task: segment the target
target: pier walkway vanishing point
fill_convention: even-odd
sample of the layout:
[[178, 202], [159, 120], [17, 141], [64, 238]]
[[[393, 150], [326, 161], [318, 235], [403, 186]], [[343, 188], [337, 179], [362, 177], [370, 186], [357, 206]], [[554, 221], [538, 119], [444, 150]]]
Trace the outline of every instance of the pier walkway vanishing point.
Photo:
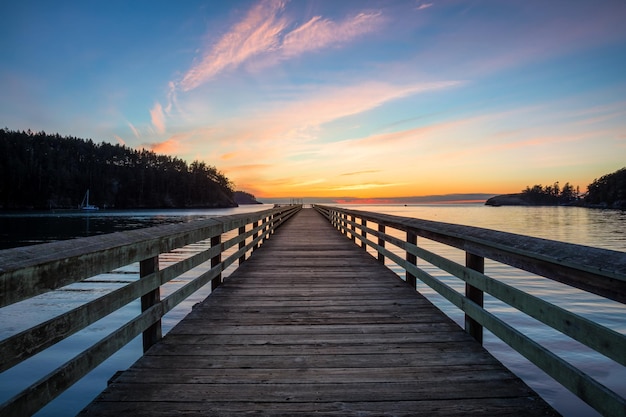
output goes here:
[[342, 235], [314, 209], [303, 209], [283, 226], [209, 296], [130, 368], [116, 376], [105, 390], [80, 415], [93, 416], [253, 415], [335, 415], [342, 416], [477, 415], [544, 416], [557, 414], [550, 406], [485, 350], [481, 345], [394, 273]]

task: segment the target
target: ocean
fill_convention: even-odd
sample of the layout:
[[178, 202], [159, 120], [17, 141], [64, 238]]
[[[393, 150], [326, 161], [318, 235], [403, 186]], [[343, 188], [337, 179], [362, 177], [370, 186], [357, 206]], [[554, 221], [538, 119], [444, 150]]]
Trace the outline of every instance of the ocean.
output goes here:
[[[614, 210], [600, 210], [575, 207], [491, 207], [480, 204], [440, 204], [436, 205], [351, 205], [347, 208], [474, 226], [626, 252], [626, 212]], [[155, 210], [127, 211], [17, 213], [0, 214], [0, 248], [24, 245], [183, 221], [267, 209], [272, 205], [255, 205], [229, 209], [205, 210]], [[138, 265], [130, 265], [118, 270], [0, 310], [0, 338], [8, 337], [47, 317], [69, 309], [138, 278]], [[486, 261], [485, 273], [626, 335], [626, 306], [566, 286], [495, 262]], [[626, 397], [626, 369], [491, 297], [485, 294], [485, 307], [621, 395]], [[139, 302], [134, 302], [18, 366], [0, 374], [0, 402], [3, 402], [110, 332], [139, 311]], [[486, 330], [483, 343], [487, 349], [535, 390], [564, 416], [597, 416], [596, 412]], [[142, 353], [140, 336], [39, 412], [38, 416], [74, 415], [106, 387], [106, 382], [116, 371], [128, 368]], [[167, 332], [190, 311], [192, 306], [210, 294], [210, 288], [203, 288], [163, 318], [163, 331]], [[425, 285], [418, 282], [418, 290], [459, 324], [463, 325], [464, 315], [452, 305]], [[420, 238], [418, 244], [461, 263], [465, 261], [462, 251]], [[417, 265], [463, 292], [464, 284], [457, 279], [419, 260]], [[185, 283], [184, 276], [162, 289], [165, 296]], [[167, 256], [161, 259], [162, 266], [176, 261], [176, 256]], [[393, 264], [388, 263], [389, 267], [403, 277], [405, 272]], [[235, 267], [230, 267], [224, 275], [228, 275]]]

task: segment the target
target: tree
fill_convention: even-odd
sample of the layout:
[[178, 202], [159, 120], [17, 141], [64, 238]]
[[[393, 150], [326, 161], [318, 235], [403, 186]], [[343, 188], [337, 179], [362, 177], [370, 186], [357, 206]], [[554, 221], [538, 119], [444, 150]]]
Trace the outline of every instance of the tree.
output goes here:
[[183, 207], [188, 206], [201, 207], [234, 206], [232, 183], [214, 167], [198, 160], [189, 166], [184, 160], [166, 155], [160, 155], [148, 150], [136, 150], [120, 145], [101, 143], [55, 134], [11, 131], [7, 128], [0, 130], [0, 208], [76, 208], [87, 189], [91, 190], [93, 203], [103, 206], [122, 208], [153, 207]]

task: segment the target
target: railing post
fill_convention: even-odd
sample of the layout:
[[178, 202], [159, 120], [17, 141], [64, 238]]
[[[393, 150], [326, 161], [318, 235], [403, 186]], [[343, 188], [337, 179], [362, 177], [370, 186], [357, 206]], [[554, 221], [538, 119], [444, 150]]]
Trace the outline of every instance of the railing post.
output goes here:
[[270, 218], [269, 216], [264, 218], [264, 224], [263, 233], [264, 237], [262, 242], [265, 243], [269, 238], [269, 233], [270, 229], [269, 226]]
[[[483, 327], [477, 322], [466, 314], [465, 317], [465, 331], [468, 333], [482, 345], [483, 341]], [[466, 267], [481, 273], [484, 273], [484, 259], [483, 257], [466, 252]], [[483, 307], [483, 291], [467, 283], [465, 285], [466, 297], [480, 306]]]
[[[409, 230], [406, 234], [406, 242], [414, 245], [417, 245], [417, 235], [413, 231]], [[415, 276], [407, 271], [406, 274], [406, 282], [414, 288], [416, 288], [416, 276]], [[406, 258], [407, 262], [413, 265], [417, 264], [417, 256], [407, 251], [406, 254]]]
[[[384, 240], [382, 235], [380, 235], [385, 233], [385, 225], [381, 224], [378, 224], [378, 230], [379, 234], [378, 241], [378, 245], [383, 248], [385, 247], [385, 240]], [[384, 264], [385, 260], [385, 258], [383, 254], [379, 251], [378, 252], [378, 261], [383, 264]]]
[[[245, 252], [239, 257], [238, 262], [239, 266], [240, 265], [244, 263], [246, 259], [246, 255]], [[247, 227], [243, 226], [238, 228], [238, 233], [240, 237], [245, 234], [246, 230], [246, 228]], [[241, 242], [240, 240], [238, 247], [241, 251], [246, 245], [245, 239], [244, 238]]]
[[354, 223], [355, 221], [355, 216], [353, 215], [350, 216], [350, 221], [353, 223], [350, 228], [351, 228], [351, 239], [354, 243], [355, 241], [355, 235], [356, 227]]
[[[221, 263], [221, 234], [218, 235], [210, 238], [210, 248], [216, 247], [220, 247], [220, 252], [215, 256], [211, 258], [211, 268], [213, 268]], [[222, 275], [221, 273], [215, 277], [211, 282], [212, 286], [212, 291], [216, 289], [222, 282]]]
[[[159, 320], [145, 330], [142, 335], [143, 341], [143, 350], [144, 354], [153, 345], [162, 338], [161, 318]], [[156, 273], [159, 269], [159, 255], [140, 261], [140, 279], [151, 274]], [[143, 312], [160, 302], [160, 287], [159, 287], [141, 296], [141, 311]]]
[[[253, 253], [259, 247], [258, 242], [253, 245]], [[253, 240], [257, 240], [256, 239], [258, 236], [258, 231], [255, 231], [253, 235]], [[253, 228], [255, 229], [257, 228], [259, 224], [258, 221], [255, 221], [253, 224]]]
[[341, 213], [339, 213], [339, 233], [340, 231], [342, 235], [343, 234], [344, 222], [344, 218], [345, 214]]
[[367, 233], [365, 230], [365, 228], [367, 225], [367, 220], [362, 218], [361, 221], [362, 228], [361, 231], [361, 235], [363, 239], [361, 243], [361, 246], [363, 250], [367, 250], [367, 245], [366, 241]]

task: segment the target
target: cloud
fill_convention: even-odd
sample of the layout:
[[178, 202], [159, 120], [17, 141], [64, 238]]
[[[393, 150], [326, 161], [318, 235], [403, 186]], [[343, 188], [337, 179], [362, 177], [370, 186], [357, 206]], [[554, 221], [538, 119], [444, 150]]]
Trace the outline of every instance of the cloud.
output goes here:
[[166, 114], [170, 115], [172, 110], [172, 106], [176, 106], [177, 110], [180, 110], [178, 104], [176, 93], [176, 85], [174, 82], [170, 81], [168, 85], [169, 90], [167, 95], [168, 103], [165, 109]]
[[342, 176], [349, 176], [367, 174], [377, 173], [382, 172], [379, 170], [365, 170], [367, 171], [362, 171], [352, 172], [340, 174]]
[[127, 123], [136, 138], [139, 138], [141, 136], [139, 131], [132, 123], [128, 122]]
[[364, 190], [381, 188], [386, 187], [402, 186], [408, 183], [361, 183], [359, 184], [354, 184], [328, 188], [328, 190], [333, 191], [347, 191]]
[[[245, 17], [218, 40], [212, 47], [205, 51], [203, 55], [185, 74], [179, 84], [183, 91], [191, 91], [224, 71], [234, 69], [256, 57], [266, 54], [272, 54], [274, 63], [300, 55], [306, 52], [343, 44], [378, 28], [383, 20], [380, 12], [361, 13], [338, 22], [316, 16], [293, 30], [288, 30], [291, 23], [286, 17], [281, 15], [285, 8], [285, 2], [278, 0], [264, 0], [251, 9]], [[169, 94], [175, 98], [175, 94]]]
[[183, 132], [172, 135], [165, 141], [153, 143], [144, 143], [143, 146], [157, 153], [178, 156], [184, 155], [188, 159], [196, 158], [188, 152], [194, 151], [198, 143], [207, 141], [211, 137], [213, 130], [208, 128], [205, 129], [195, 129], [187, 132]]
[[361, 13], [355, 16], [336, 23], [328, 19], [324, 19], [320, 16], [315, 16], [306, 23], [286, 35], [284, 38], [282, 46], [282, 52], [285, 57], [289, 57], [299, 55], [305, 52], [321, 49], [330, 45], [336, 45], [347, 42], [359, 36], [372, 31], [380, 25], [381, 21], [381, 12], [375, 13]]
[[279, 123], [289, 124], [289, 131], [303, 135], [307, 134], [304, 130], [317, 127], [322, 124], [348, 116], [355, 115], [381, 106], [389, 102], [425, 92], [446, 89], [460, 85], [464, 82], [452, 80], [438, 82], [401, 85], [373, 81], [357, 84], [350, 86], [332, 87], [320, 89], [309, 97], [279, 107], [275, 115], [266, 115], [266, 119], [271, 120], [276, 127]]
[[242, 172], [251, 172], [255, 173], [259, 171], [260, 170], [268, 169], [273, 167], [273, 165], [269, 164], [242, 164], [244, 165], [231, 166], [227, 169], [232, 170], [234, 170]]
[[161, 104], [157, 102], [154, 106], [150, 111], [151, 119], [153, 125], [156, 129], [158, 133], [162, 134], [165, 133], [165, 118]]
[[223, 154], [220, 157], [221, 160], [229, 160], [234, 158], [238, 156], [237, 152], [231, 152]]
[[326, 182], [326, 180], [322, 178], [318, 178], [318, 179], [311, 180], [303, 182], [297, 183], [292, 183], [287, 186], [291, 187], [306, 187], [312, 185]]
[[176, 154], [180, 149], [180, 142], [174, 138], [170, 138], [165, 141], [157, 143], [147, 144], [146, 145], [149, 149], [156, 153], [160, 154], [164, 154], [171, 155]]
[[119, 136], [115, 134], [113, 135], [116, 140], [117, 140], [120, 145], [126, 145], [125, 141]]
[[188, 91], [197, 87], [223, 70], [238, 66], [255, 55], [278, 48], [279, 44], [279, 35], [287, 26], [287, 20], [276, 15], [284, 9], [284, 2], [276, 0], [263, 1], [251, 9], [244, 19], [237, 24], [216, 43], [185, 75], [180, 83], [183, 91]]
[[[170, 141], [156, 145], [180, 156], [183, 151], [205, 150], [203, 154], [193, 157], [206, 160], [220, 161], [221, 167], [238, 186], [250, 187], [257, 182], [262, 182], [267, 190], [294, 189], [294, 184], [307, 188], [302, 184], [319, 177], [318, 172], [333, 172], [332, 176], [367, 174], [367, 170], [378, 169], [369, 159], [386, 152], [392, 140], [396, 149], [405, 141], [414, 146], [417, 135], [430, 133], [426, 127], [421, 131], [414, 130], [393, 134], [388, 134], [339, 142], [327, 141], [322, 142], [326, 124], [341, 118], [365, 112], [389, 102], [416, 94], [450, 88], [463, 83], [459, 81], [446, 81], [427, 83], [395, 84], [379, 81], [368, 81], [349, 85], [338, 85], [325, 87], [309, 86], [278, 92], [279, 99], [270, 101], [245, 113], [238, 113], [236, 117], [219, 119], [219, 128], [208, 128], [201, 132], [195, 129], [178, 138], [177, 142]], [[198, 109], [186, 108], [197, 116], [196, 123], [200, 124], [208, 120], [200, 118], [206, 113], [206, 103], [198, 101]], [[277, 184], [271, 182], [282, 175], [284, 171], [289, 171], [291, 176], [288, 182]], [[342, 161], [347, 163], [339, 167], [333, 162], [338, 155], [343, 155]], [[362, 163], [354, 165], [349, 162], [357, 159]], [[436, 125], [435, 130], [443, 128]], [[186, 158], [192, 157], [183, 153]]]
[[433, 6], [433, 3], [422, 3], [415, 9], [418, 10], [423, 10], [429, 8]]

